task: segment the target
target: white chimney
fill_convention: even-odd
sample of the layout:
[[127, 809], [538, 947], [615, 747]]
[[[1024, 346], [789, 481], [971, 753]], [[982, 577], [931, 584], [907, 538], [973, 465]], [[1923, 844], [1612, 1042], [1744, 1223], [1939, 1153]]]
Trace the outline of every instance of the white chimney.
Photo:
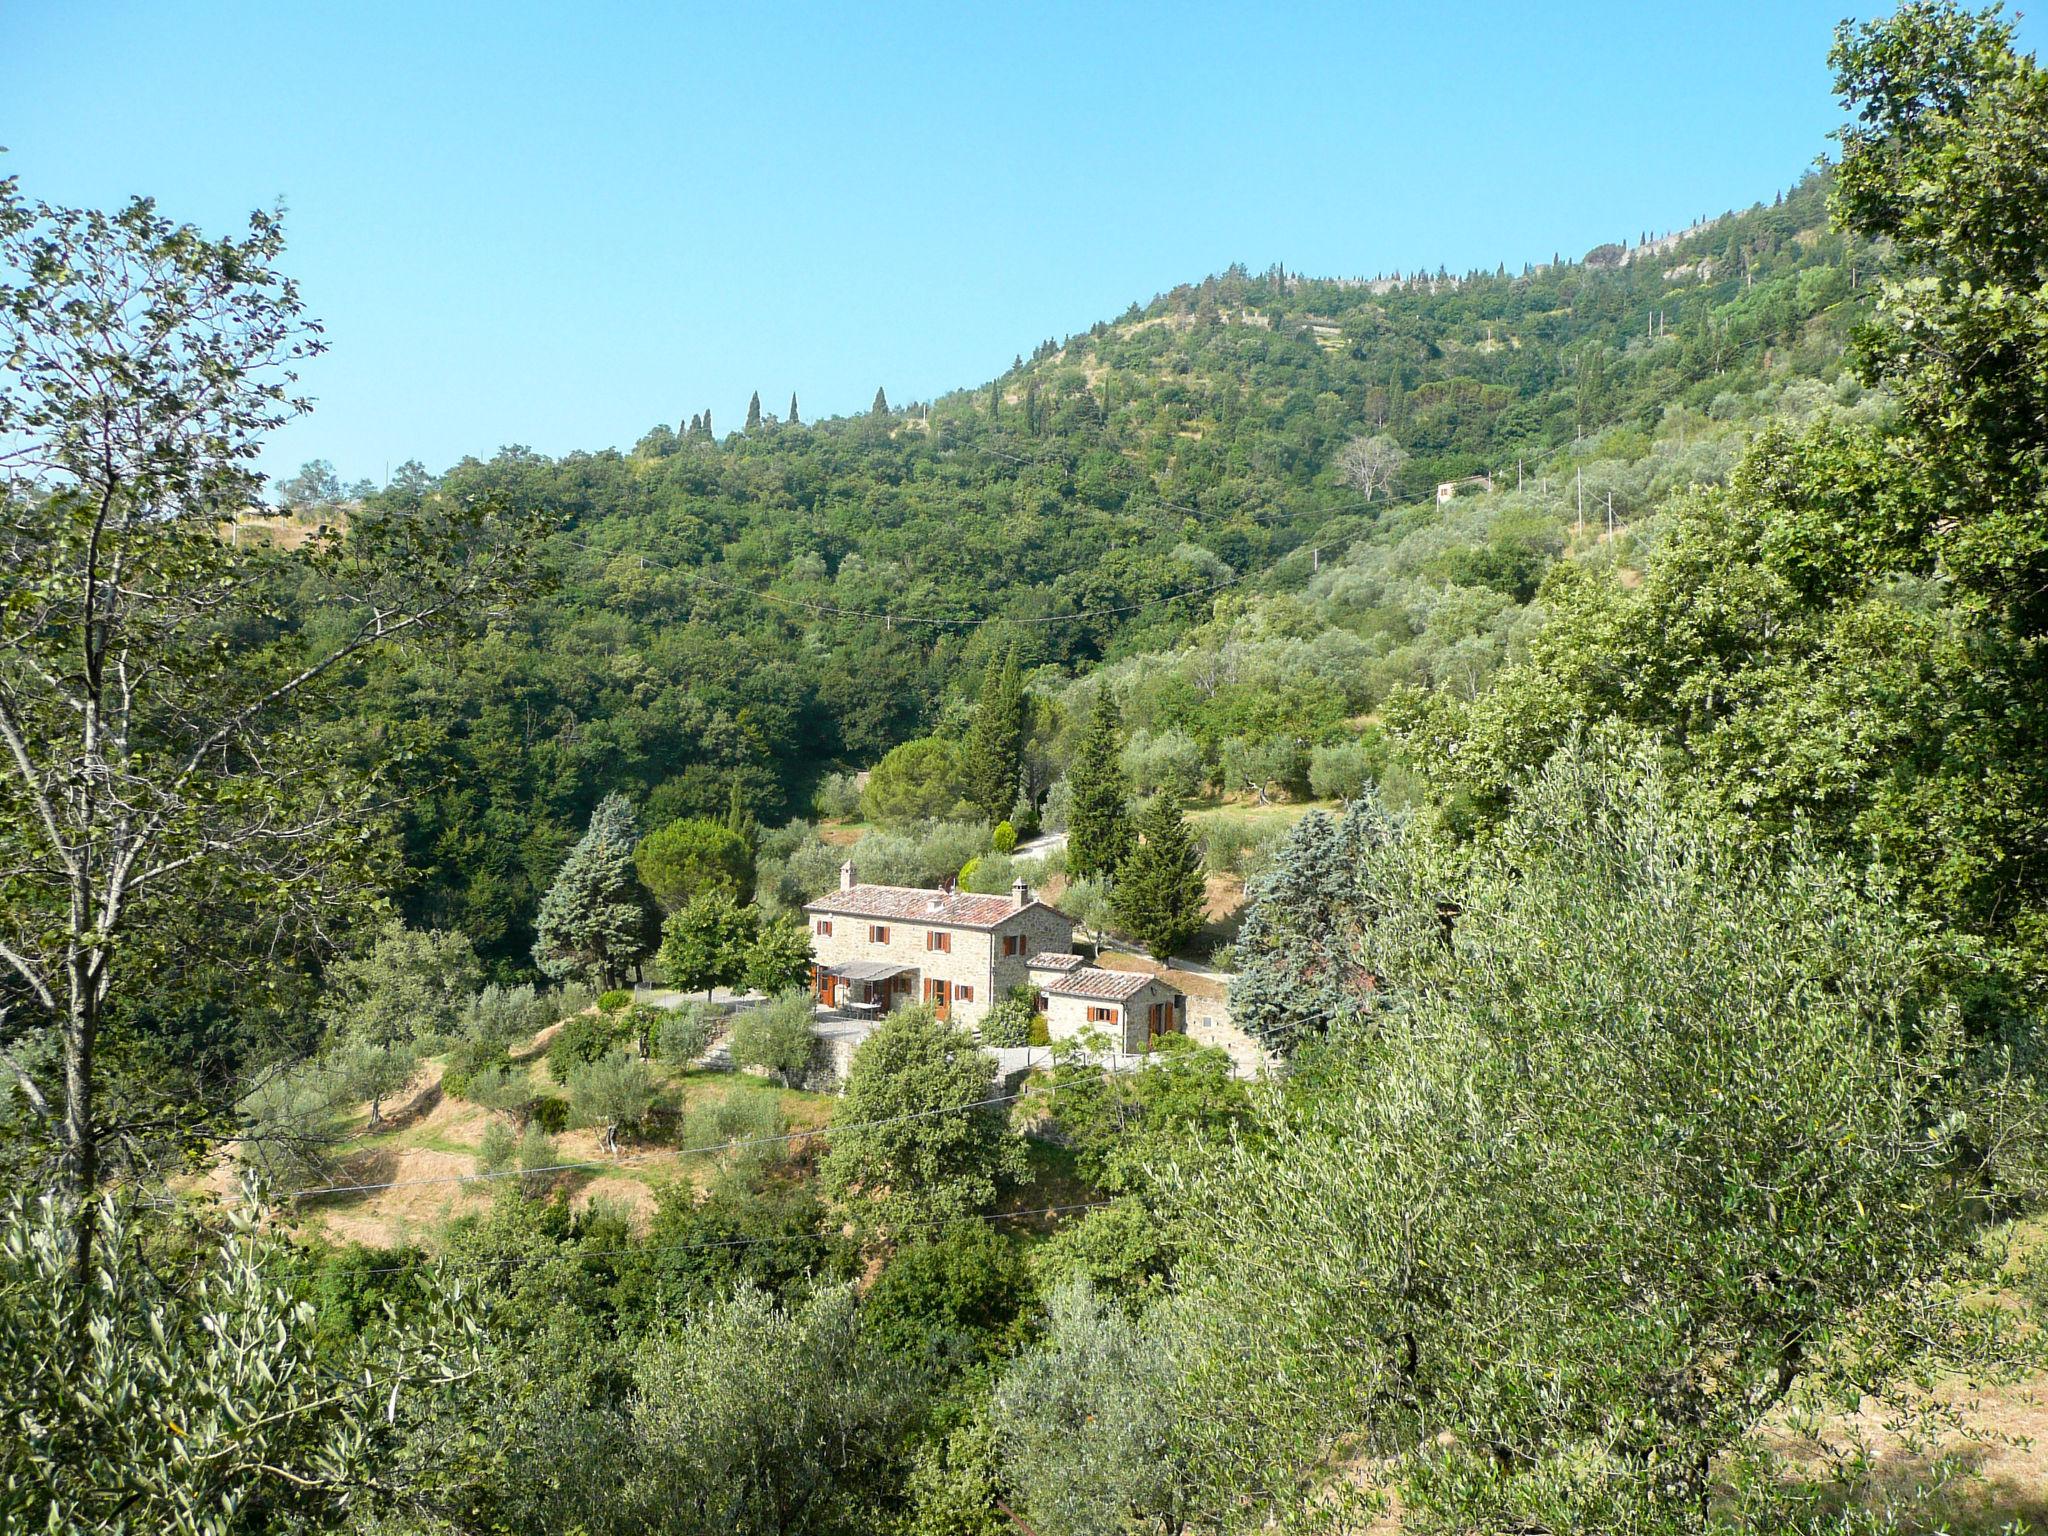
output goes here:
[[1013, 898], [1020, 907], [1030, 903], [1033, 897], [1032, 889], [1026, 880], [1020, 876], [1013, 883], [1011, 887]]
[[840, 867], [840, 888], [842, 892], [851, 891], [857, 883], [855, 865], [850, 859], [843, 862]]

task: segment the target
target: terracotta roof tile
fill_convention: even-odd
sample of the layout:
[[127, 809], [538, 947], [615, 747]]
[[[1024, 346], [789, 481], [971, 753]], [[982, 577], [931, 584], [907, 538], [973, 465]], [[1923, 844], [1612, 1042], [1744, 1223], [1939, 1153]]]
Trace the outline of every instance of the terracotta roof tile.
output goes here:
[[1026, 963], [1028, 969], [1070, 971], [1084, 964], [1081, 956], [1069, 953], [1044, 952], [1030, 956]]
[[1012, 896], [937, 891], [921, 888], [859, 884], [848, 890], [835, 890], [805, 905], [805, 911], [848, 916], [923, 922], [977, 928], [994, 928], [1036, 902], [1021, 904]]
[[1050, 995], [1074, 996], [1107, 1001], [1119, 1001], [1135, 995], [1156, 978], [1148, 974], [1106, 970], [1094, 967], [1083, 967], [1048, 983], [1044, 990]]

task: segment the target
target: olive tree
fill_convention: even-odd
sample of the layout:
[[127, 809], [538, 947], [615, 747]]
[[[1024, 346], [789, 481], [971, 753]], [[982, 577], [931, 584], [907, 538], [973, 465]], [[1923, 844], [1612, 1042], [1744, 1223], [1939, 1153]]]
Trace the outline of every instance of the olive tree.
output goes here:
[[1358, 881], [1275, 956], [1379, 980], [1316, 1055], [1318, 1088], [1273, 1108], [1264, 1140], [1217, 1149], [1171, 1181], [1201, 1262], [1172, 1308], [1188, 1402], [1203, 1404], [1218, 1507], [1289, 1508], [1333, 1447], [1399, 1464], [1405, 1506], [1467, 1529], [1698, 1528], [1718, 1476], [1767, 1505], [1781, 1483], [1755, 1430], [1788, 1399], [1841, 1388], [1915, 1411], [1901, 1367], [1976, 1348], [1949, 1286], [1977, 1262], [1984, 1196], [2029, 1188], [2031, 1089], [1961, 1031], [1937, 943], [1871, 878], [1799, 847], [1766, 861], [1678, 810], [1652, 769], [1582, 750], [1545, 769], [1485, 850], [1451, 863], [1406, 828], [1367, 843]]

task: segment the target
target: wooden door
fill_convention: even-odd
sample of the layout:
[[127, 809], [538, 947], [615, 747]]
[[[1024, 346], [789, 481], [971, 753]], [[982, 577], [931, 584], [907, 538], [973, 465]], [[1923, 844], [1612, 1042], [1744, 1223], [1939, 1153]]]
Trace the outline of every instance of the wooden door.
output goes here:
[[946, 981], [938, 979], [927, 979], [926, 984], [926, 999], [932, 1006], [936, 1017], [943, 1020], [949, 1018], [949, 987]]
[[825, 1006], [830, 1007], [835, 1006], [838, 978], [834, 972], [820, 969], [819, 973], [818, 988], [820, 997]]

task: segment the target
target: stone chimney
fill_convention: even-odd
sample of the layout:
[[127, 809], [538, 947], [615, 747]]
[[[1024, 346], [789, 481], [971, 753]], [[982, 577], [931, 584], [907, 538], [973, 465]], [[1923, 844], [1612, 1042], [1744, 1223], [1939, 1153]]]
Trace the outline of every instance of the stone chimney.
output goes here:
[[840, 888], [842, 892], [852, 891], [857, 883], [855, 864], [850, 859], [843, 862], [840, 867]]
[[1021, 907], [1031, 902], [1033, 898], [1032, 889], [1026, 880], [1020, 876], [1012, 883], [1011, 892], [1014, 900]]

